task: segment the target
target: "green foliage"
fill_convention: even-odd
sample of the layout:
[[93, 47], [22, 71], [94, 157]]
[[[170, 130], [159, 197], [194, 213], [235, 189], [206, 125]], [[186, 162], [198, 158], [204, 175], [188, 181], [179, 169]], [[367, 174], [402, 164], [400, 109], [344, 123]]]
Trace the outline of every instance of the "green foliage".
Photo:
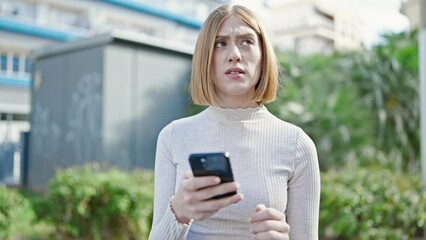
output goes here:
[[302, 57], [280, 54], [280, 61], [285, 70], [283, 75], [284, 83], [280, 90], [276, 101], [267, 107], [280, 118], [299, 126], [311, 136], [316, 144], [322, 170], [342, 166], [348, 162], [363, 159], [363, 148], [374, 145], [374, 129], [373, 114], [364, 105], [357, 91], [357, 87], [351, 80], [351, 54], [337, 54], [329, 56], [318, 56]]
[[19, 224], [19, 216], [23, 209], [27, 207], [28, 203], [25, 198], [24, 198], [18, 193], [15, 190], [9, 189], [6, 186], [0, 185], [0, 239], [10, 239], [11, 235]]
[[[60, 171], [51, 182], [47, 198], [24, 192], [24, 196], [33, 204], [39, 214], [43, 214], [43, 220], [47, 220], [50, 224], [42, 226], [38, 237], [34, 238], [34, 230], [28, 231], [24, 236], [30, 239], [50, 239], [47, 235], [39, 235], [47, 232], [52, 233], [51, 225], [55, 226], [57, 233], [51, 239], [146, 239], [151, 222], [153, 179], [152, 172], [135, 172], [128, 174], [116, 170], [102, 171], [94, 167], [87, 167], [81, 168], [74, 168]], [[419, 175], [398, 174], [390, 170], [375, 168], [364, 169], [357, 166], [348, 166], [340, 170], [321, 173], [320, 235], [320, 239], [358, 240], [369, 239], [396, 239], [400, 240], [411, 239], [415, 236], [419, 236], [426, 223], [426, 198], [421, 191], [421, 181]], [[13, 191], [0, 187], [0, 207], [8, 203], [9, 208], [15, 208], [21, 205], [22, 197]], [[140, 224], [138, 233], [130, 233], [124, 223]], [[132, 192], [136, 200], [129, 200]], [[7, 221], [17, 218], [8, 216]], [[20, 211], [20, 206], [12, 212]], [[132, 208], [131, 205], [139, 205]], [[4, 234], [3, 228], [0, 233]]]
[[389, 158], [393, 159], [397, 164], [396, 168], [399, 170], [407, 170], [418, 169], [418, 161], [420, 153], [419, 118], [420, 114], [418, 64], [418, 56], [417, 31], [409, 33], [404, 33], [384, 36], [385, 42], [375, 47], [370, 51], [361, 53], [355, 56], [352, 72], [353, 80], [357, 85], [363, 101], [366, 108], [375, 113], [374, 119], [376, 127], [375, 135], [382, 151], [389, 153]]
[[36, 211], [41, 219], [46, 220], [55, 226], [57, 234], [69, 239], [146, 239], [148, 235], [152, 218], [153, 184], [153, 176], [152, 172], [135, 171], [128, 173], [114, 169], [102, 170], [96, 164], [79, 168], [70, 168], [58, 171], [49, 184], [48, 194], [45, 200], [37, 205]]
[[286, 53], [278, 53], [279, 60], [285, 70], [282, 76], [284, 83], [275, 102], [268, 106], [271, 111], [279, 117], [303, 128], [313, 139], [316, 144], [319, 156], [321, 169], [339, 168], [350, 162], [358, 161], [365, 165], [378, 164], [369, 162], [372, 158], [379, 163], [400, 171], [417, 171], [419, 164], [420, 147], [419, 124], [419, 115], [417, 41], [416, 31], [409, 34], [404, 33], [384, 36], [384, 43], [373, 48], [362, 52], [337, 53], [329, 56], [317, 56], [301, 57]]
[[330, 171], [322, 174], [320, 214], [321, 239], [359, 240], [368, 239], [379, 239], [398, 240], [411, 239], [416, 236], [422, 236], [422, 230], [426, 223], [426, 196], [423, 195], [421, 179], [418, 175], [396, 174], [390, 170], [376, 169], [361, 169], [347, 168], [340, 171]]

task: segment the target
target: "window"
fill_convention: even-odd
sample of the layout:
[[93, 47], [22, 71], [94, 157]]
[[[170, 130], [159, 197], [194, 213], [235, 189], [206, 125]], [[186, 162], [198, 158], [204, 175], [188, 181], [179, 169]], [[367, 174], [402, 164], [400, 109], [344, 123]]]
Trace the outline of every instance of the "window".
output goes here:
[[19, 72], [19, 56], [15, 55], [13, 57], [13, 63], [12, 68], [14, 72]]
[[15, 16], [24, 17], [34, 18], [36, 9], [35, 4], [33, 3], [21, 1], [5, 1], [1, 6], [1, 12], [6, 13], [6, 14]]
[[31, 70], [31, 61], [27, 59], [25, 59], [25, 72], [29, 73]]
[[6, 71], [7, 69], [7, 55], [5, 54], [1, 54], [0, 57], [0, 70], [2, 71]]

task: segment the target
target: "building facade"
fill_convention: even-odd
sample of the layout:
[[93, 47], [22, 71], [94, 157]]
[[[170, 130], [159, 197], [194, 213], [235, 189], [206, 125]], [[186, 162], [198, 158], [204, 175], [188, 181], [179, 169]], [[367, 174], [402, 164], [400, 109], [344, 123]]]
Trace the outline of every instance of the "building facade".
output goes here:
[[401, 9], [401, 13], [405, 15], [409, 20], [409, 29], [412, 30], [418, 29], [420, 27], [420, 23], [421, 19], [420, 14], [421, 9], [420, 2], [422, 0], [407, 0], [402, 3]]
[[323, 2], [314, 0], [274, 0], [269, 3], [269, 8], [273, 22], [270, 23], [272, 42], [277, 49], [285, 51], [294, 51], [299, 54], [303, 55], [318, 54], [328, 54], [332, 52], [336, 49], [341, 50], [358, 50], [362, 48], [362, 25], [360, 20], [356, 17], [346, 12], [331, 5], [328, 5]]

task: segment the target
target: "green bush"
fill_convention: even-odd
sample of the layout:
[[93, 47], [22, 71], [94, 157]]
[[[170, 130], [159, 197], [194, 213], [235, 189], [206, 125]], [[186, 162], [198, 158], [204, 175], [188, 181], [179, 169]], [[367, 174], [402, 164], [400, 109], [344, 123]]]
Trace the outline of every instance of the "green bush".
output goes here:
[[396, 240], [411, 239], [415, 236], [422, 236], [422, 230], [426, 223], [426, 198], [422, 192], [422, 185], [420, 176], [404, 174], [398, 174], [388, 170], [378, 169], [366, 169], [348, 168], [337, 172], [331, 171], [322, 174], [320, 217], [320, 228], [321, 239], [338, 239], [343, 240], [362, 239], [379, 239]]
[[339, 168], [350, 162], [368, 158], [363, 155], [366, 147], [375, 149], [374, 120], [374, 113], [365, 107], [357, 90], [359, 87], [350, 79], [351, 63], [351, 54], [336, 53], [330, 56], [318, 56], [300, 57], [282, 54], [278, 54], [281, 63], [285, 70], [282, 76], [284, 80], [283, 87], [279, 89], [276, 101], [267, 106], [273, 114], [302, 128], [314, 141], [317, 148], [321, 170]]
[[11, 236], [19, 221], [19, 215], [22, 211], [22, 210], [28, 206], [28, 202], [18, 193], [14, 190], [8, 188], [0, 184], [0, 239], [9, 239]]
[[79, 168], [71, 168], [58, 171], [50, 182], [46, 199], [37, 206], [36, 211], [41, 220], [48, 220], [55, 228], [58, 236], [68, 239], [147, 239], [152, 219], [153, 185], [153, 172], [141, 171], [126, 172], [114, 169], [102, 170], [96, 164]]
[[420, 164], [420, 104], [419, 94], [418, 47], [418, 32], [414, 31], [409, 33], [391, 34], [382, 36], [384, 41], [383, 43], [374, 47], [369, 51], [361, 52], [353, 57], [351, 72], [352, 80], [357, 86], [356, 90], [359, 94], [364, 107], [376, 115], [371, 118], [375, 123], [375, 140], [378, 144], [380, 150], [387, 154], [394, 164], [394, 169], [412, 172], [418, 171]]
[[383, 163], [381, 159], [370, 156], [375, 154], [384, 156], [386, 165], [398, 171], [416, 172], [420, 165], [420, 144], [419, 121], [420, 111], [419, 100], [418, 55], [417, 32], [383, 35], [384, 42], [367, 50], [356, 52], [339, 52], [326, 56], [317, 55], [307, 56], [297, 56], [287, 52], [283, 53], [277, 52], [280, 63], [284, 69], [281, 77], [283, 81], [283, 88], [279, 89], [277, 99], [274, 103], [268, 105], [270, 111], [280, 118], [300, 126], [315, 141], [321, 165], [321, 170], [338, 168], [355, 161], [367, 165], [373, 164], [367, 160]]
[[[36, 211], [43, 216], [42, 219], [47, 220], [56, 228], [56, 238], [71, 239], [146, 239], [149, 231], [152, 218], [153, 184], [153, 173], [137, 171], [130, 173], [121, 172], [117, 170], [101, 171], [93, 167], [87, 166], [83, 168], [75, 168], [59, 171], [49, 185], [49, 193], [42, 203], [35, 203]], [[320, 239], [358, 240], [371, 239], [404, 240], [419, 236], [426, 223], [426, 198], [422, 193], [422, 184], [419, 176], [395, 173], [390, 170], [374, 168], [364, 169], [353, 167], [335, 171], [321, 172]]]

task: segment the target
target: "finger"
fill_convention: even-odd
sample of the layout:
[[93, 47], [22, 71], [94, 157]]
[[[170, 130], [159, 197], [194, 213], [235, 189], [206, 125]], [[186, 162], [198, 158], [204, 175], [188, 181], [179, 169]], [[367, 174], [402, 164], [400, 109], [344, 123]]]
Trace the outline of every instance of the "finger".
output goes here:
[[235, 203], [239, 202], [244, 199], [244, 196], [240, 193], [227, 197], [219, 199], [213, 199], [201, 202], [198, 203], [196, 207], [198, 208], [196, 209], [202, 209], [205, 211], [216, 211], [220, 209], [228, 206]]
[[201, 177], [194, 177], [186, 179], [184, 180], [186, 181], [185, 185], [185, 189], [189, 190], [190, 191], [195, 191], [208, 187], [220, 184], [220, 178], [216, 176], [205, 176]]
[[195, 203], [192, 208], [192, 214], [191, 218], [196, 219], [198, 220], [207, 218], [214, 214], [222, 208], [234, 203], [241, 201], [244, 198], [242, 194], [238, 194], [230, 197], [225, 198], [221, 199], [214, 199]]
[[266, 209], [258, 211], [259, 212], [254, 213], [250, 219], [249, 218], [250, 223], [254, 223], [259, 221], [270, 220], [280, 220], [286, 216], [281, 212], [273, 208], [266, 208]]
[[282, 221], [272, 220], [264, 220], [266, 221], [261, 221], [254, 224], [251, 230], [252, 233], [255, 234], [262, 232], [273, 231], [285, 233], [289, 233], [290, 228], [288, 224]]
[[266, 207], [264, 204], [258, 204], [256, 207], [256, 212], [258, 212], [267, 208]]
[[269, 231], [265, 232], [261, 232], [254, 235], [255, 239], [258, 240], [289, 240], [289, 235], [285, 233], [282, 233], [274, 231]]
[[199, 190], [199, 196], [201, 200], [206, 200], [218, 195], [225, 194], [231, 192], [237, 191], [239, 189], [240, 185], [238, 182], [229, 182], [231, 183], [226, 183], [220, 184], [210, 187], [205, 188], [201, 190]]

